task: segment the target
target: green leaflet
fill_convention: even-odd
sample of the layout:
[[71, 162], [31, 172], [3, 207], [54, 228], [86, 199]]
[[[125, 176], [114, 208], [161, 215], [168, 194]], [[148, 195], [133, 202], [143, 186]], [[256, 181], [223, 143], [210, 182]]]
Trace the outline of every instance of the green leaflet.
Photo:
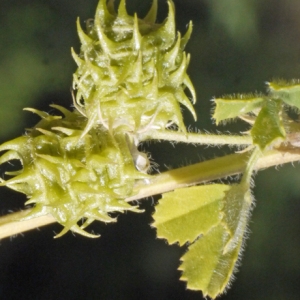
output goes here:
[[236, 262], [238, 259], [242, 239], [240, 239], [239, 244], [232, 250], [224, 254], [224, 248], [230, 237], [229, 233], [222, 224], [213, 227], [207, 234], [202, 237], [189, 247], [189, 251], [181, 258], [183, 262], [179, 269], [183, 271], [181, 280], [187, 281], [187, 288], [194, 290], [201, 290], [204, 296], [208, 296], [214, 299], [216, 297], [223, 292], [230, 281]]
[[281, 141], [285, 138], [286, 135], [281, 116], [282, 106], [282, 101], [273, 99], [268, 99], [263, 107], [259, 113], [251, 130], [251, 135], [253, 139], [253, 143], [259, 146], [261, 150], [265, 149], [269, 145], [276, 140]]
[[216, 105], [213, 116], [213, 119], [215, 119], [217, 126], [221, 122], [225, 120], [232, 119], [246, 114], [262, 106], [265, 100], [264, 96], [258, 95], [247, 95], [239, 94], [237, 95], [229, 96], [225, 98], [221, 98], [213, 99]]
[[224, 292], [226, 288], [230, 283], [235, 267], [240, 255], [245, 233], [247, 230], [248, 221], [253, 201], [250, 190], [251, 175], [257, 161], [261, 154], [261, 150], [257, 147], [251, 153], [242, 178], [240, 183], [231, 186], [226, 189], [224, 198], [222, 200], [222, 218], [219, 224], [211, 228], [209, 232], [203, 235], [189, 247], [189, 251], [181, 258], [183, 262], [179, 269], [183, 271], [181, 279], [187, 281], [188, 289], [201, 290], [204, 295], [213, 298]]
[[297, 108], [300, 109], [300, 84], [299, 80], [294, 80], [290, 82], [281, 81], [273, 82], [268, 83], [269, 89], [273, 97], [281, 99], [284, 102], [289, 105]]
[[170, 245], [176, 242], [178, 242], [181, 246], [187, 242], [192, 242], [201, 234], [206, 234], [211, 228], [219, 223], [222, 217], [221, 211], [224, 194], [229, 188], [228, 186], [220, 184], [216, 184], [212, 185], [205, 185], [179, 189], [172, 192], [163, 194], [162, 198], [156, 207], [156, 211], [153, 217], [155, 221], [153, 225], [157, 230], [157, 237], [167, 239]]
[[[233, 118], [240, 117], [254, 126], [249, 130], [253, 140], [253, 144], [258, 145], [261, 150], [262, 150], [276, 141], [281, 142], [286, 138], [285, 125], [282, 119], [283, 113], [283, 102], [295, 107], [300, 108], [300, 101], [298, 100], [300, 95], [300, 84], [290, 85], [286, 83], [274, 84], [276, 83], [268, 83], [271, 91], [271, 98], [260, 95], [245, 95], [241, 94], [215, 99], [214, 101], [216, 105], [213, 116], [218, 126], [220, 122]], [[292, 127], [291, 122], [290, 122], [288, 127]]]
[[187, 281], [187, 288], [195, 290], [201, 290], [204, 296], [208, 296], [214, 298], [225, 291], [226, 288], [230, 283], [242, 246], [250, 212], [251, 202], [250, 190], [246, 188], [248, 185], [243, 182], [241, 184], [230, 186], [224, 185], [225, 194], [222, 200], [222, 218], [219, 223], [214, 226], [205, 234], [204, 234], [189, 247], [188, 251], [181, 259], [183, 264], [178, 268], [183, 271], [181, 280]]

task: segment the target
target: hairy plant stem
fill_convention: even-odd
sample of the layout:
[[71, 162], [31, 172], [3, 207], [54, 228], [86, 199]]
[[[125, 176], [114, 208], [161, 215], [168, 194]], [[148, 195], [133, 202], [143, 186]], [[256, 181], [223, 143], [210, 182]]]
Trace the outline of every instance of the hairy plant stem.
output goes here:
[[175, 131], [165, 130], [163, 131], [149, 131], [142, 133], [138, 135], [138, 140], [141, 142], [148, 140], [161, 140], [179, 142], [196, 144], [215, 145], [249, 145], [253, 144], [252, 137], [248, 135], [231, 135], [213, 134], [207, 133], [203, 134], [199, 133], [187, 133]]
[[[126, 199], [128, 202], [167, 192], [180, 188], [207, 182], [242, 173], [245, 171], [246, 163], [249, 157], [249, 153], [240, 153], [232, 154], [184, 167], [172, 170], [156, 175], [148, 181], [138, 181], [135, 188], [136, 193], [131, 197]], [[0, 218], [0, 239], [14, 235], [55, 222], [55, 219], [50, 215], [48, 215], [25, 221], [16, 221], [26, 215], [26, 210], [10, 214]], [[300, 152], [284, 152], [273, 150], [265, 152], [258, 160], [254, 169], [258, 170], [287, 163], [298, 161], [300, 160]]]

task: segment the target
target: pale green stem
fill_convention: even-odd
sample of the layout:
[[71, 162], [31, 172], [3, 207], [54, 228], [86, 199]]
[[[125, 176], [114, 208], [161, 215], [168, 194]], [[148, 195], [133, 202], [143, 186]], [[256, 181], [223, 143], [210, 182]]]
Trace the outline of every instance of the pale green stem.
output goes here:
[[[136, 186], [137, 193], [132, 196], [126, 200], [130, 201], [168, 192], [180, 188], [198, 184], [204, 183], [234, 175], [236, 175], [244, 172], [248, 161], [250, 153], [239, 153], [235, 154], [232, 154], [206, 161], [172, 170], [154, 176], [149, 183], [141, 181]], [[260, 156], [255, 165], [254, 171], [300, 160], [300, 152], [293, 153], [276, 151], [277, 150], [271, 150], [265, 152], [261, 158]]]
[[40, 217], [24, 221], [19, 221], [17, 220], [23, 217], [27, 214], [28, 210], [24, 210], [19, 212], [9, 214], [2, 217], [0, 217], [0, 239], [11, 236], [13, 236], [26, 231], [32, 230], [32, 229], [47, 225], [55, 222], [55, 219], [51, 216], [53, 215], [47, 215]]
[[242, 177], [241, 184], [244, 184], [249, 187], [251, 185], [250, 183], [252, 174], [255, 167], [258, 159], [262, 156], [262, 152], [258, 146], [253, 149], [253, 150], [250, 157], [249, 158]]
[[[148, 182], [144, 181], [139, 181], [136, 186], [136, 194], [125, 200], [131, 201], [171, 191], [178, 188], [185, 187], [197, 184], [203, 183], [241, 173], [245, 170], [245, 165], [249, 157], [248, 153], [233, 154], [184, 167], [172, 170], [153, 176]], [[48, 215], [25, 221], [16, 221], [24, 216], [24, 211], [16, 213], [13, 213], [0, 218], [0, 239], [55, 222], [55, 220], [52, 216]], [[282, 152], [273, 150], [267, 151], [258, 160], [254, 169], [257, 170], [300, 160], [300, 152], [296, 153]]]
[[148, 140], [161, 140], [179, 142], [196, 144], [217, 145], [252, 145], [252, 137], [247, 135], [243, 136], [244, 135], [224, 135], [205, 133], [206, 134], [196, 133], [186, 133], [175, 131], [171, 131], [165, 130], [163, 131], [149, 131], [142, 133], [138, 135], [138, 140], [141, 142]]

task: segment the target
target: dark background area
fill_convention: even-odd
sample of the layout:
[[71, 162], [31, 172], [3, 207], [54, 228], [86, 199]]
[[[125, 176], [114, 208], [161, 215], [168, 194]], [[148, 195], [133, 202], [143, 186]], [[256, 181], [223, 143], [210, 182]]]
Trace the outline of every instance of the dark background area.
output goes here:
[[[174, 245], [169, 247], [165, 241], [156, 239], [155, 230], [151, 228], [154, 198], [140, 201], [146, 214], [121, 214], [116, 225], [93, 224], [92, 229], [101, 234], [101, 238], [92, 240], [70, 233], [54, 241], [53, 236], [61, 230], [60, 224], [50, 225], [0, 242], [0, 299], [134, 299], [202, 299], [201, 293], [186, 290], [185, 283], [179, 281], [179, 258], [187, 250]], [[189, 20], [193, 20], [194, 28], [192, 37], [187, 47], [192, 59], [189, 69], [190, 76], [196, 88], [198, 121], [194, 122], [187, 113], [185, 123], [193, 128], [206, 129], [211, 131], [222, 130], [210, 124], [211, 98], [231, 93], [265, 91], [265, 82], [277, 78], [300, 78], [300, 2], [295, 0], [175, 0], [178, 29], [183, 33]], [[31, 0], [0, 1], [0, 138], [1, 142], [24, 134], [24, 128], [33, 126], [39, 120], [30, 113], [21, 111], [23, 107], [33, 107], [49, 111], [49, 104], [56, 103], [70, 108], [72, 101], [70, 91], [72, 75], [76, 68], [70, 54], [71, 46], [80, 51], [75, 22], [78, 15], [82, 22], [94, 16], [97, 0]], [[262, 171], [255, 178], [254, 194], [256, 199], [256, 205], [250, 225], [250, 234], [237, 277], [230, 290], [219, 299], [268, 300], [298, 300], [300, 296], [300, 221], [299, 217], [300, 203], [299, 164], [294, 164]], [[163, 143], [143, 146], [164, 169], [164, 165], [177, 167], [218, 155], [227, 153], [228, 149], [218, 149], [179, 145], [175, 147]], [[22, 209], [25, 197], [1, 187], [0, 211], [2, 215]], [[137, 11], [142, 18], [151, 4], [150, 0], [126, 0], [129, 13]], [[159, 0], [159, 21], [163, 20], [167, 12], [166, 0]], [[223, 129], [238, 133], [241, 129], [240, 123], [234, 123]]]

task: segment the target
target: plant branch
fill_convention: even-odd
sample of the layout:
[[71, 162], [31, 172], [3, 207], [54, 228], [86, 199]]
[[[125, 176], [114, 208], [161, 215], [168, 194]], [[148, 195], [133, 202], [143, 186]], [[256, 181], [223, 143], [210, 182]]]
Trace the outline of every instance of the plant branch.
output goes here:
[[[180, 168], [172, 170], [153, 176], [149, 182], [142, 181], [138, 181], [135, 189], [136, 193], [131, 197], [126, 199], [128, 202], [167, 192], [180, 188], [207, 182], [241, 173], [244, 171], [249, 154], [247, 153], [232, 154]], [[0, 218], [0, 239], [10, 236], [55, 222], [55, 219], [50, 215], [35, 218], [30, 220], [22, 221], [16, 221], [21, 218], [28, 212], [26, 210], [17, 213], [13, 213]], [[264, 153], [264, 156], [258, 159], [255, 170], [264, 169], [270, 167], [300, 160], [300, 152], [284, 152], [272, 150]]]
[[23, 217], [28, 213], [28, 209], [14, 213], [9, 214], [4, 216], [0, 218], [0, 239], [16, 235], [26, 231], [32, 230], [32, 229], [47, 225], [55, 222], [55, 219], [51, 216], [53, 215], [47, 215], [32, 219], [24, 221], [19, 221], [17, 220]]
[[[153, 176], [150, 183], [147, 184], [141, 181], [136, 185], [137, 194], [127, 199], [127, 201], [135, 200], [171, 191], [175, 189], [208, 182], [243, 173], [246, 167], [249, 157], [249, 153], [236, 153], [198, 163], [172, 170]], [[258, 170], [287, 163], [295, 162], [300, 160], [300, 152], [297, 153], [283, 152], [272, 150], [264, 153], [264, 156], [259, 158], [255, 167], [254, 170], [258, 171]]]

